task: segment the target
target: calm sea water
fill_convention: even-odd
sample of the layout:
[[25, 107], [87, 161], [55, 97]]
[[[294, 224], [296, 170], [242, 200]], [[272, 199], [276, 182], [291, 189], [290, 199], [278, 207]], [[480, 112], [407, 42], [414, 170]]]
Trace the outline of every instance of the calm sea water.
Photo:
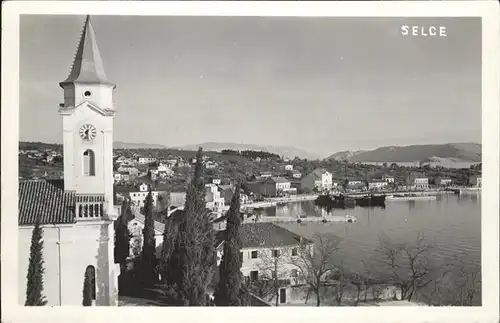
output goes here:
[[[312, 222], [299, 224], [295, 223], [281, 223], [280, 225], [296, 233], [312, 238], [315, 233], [333, 233], [343, 239], [337, 257], [337, 262], [342, 263], [345, 268], [354, 271], [362, 271], [366, 265], [377, 270], [387, 270], [380, 262], [380, 254], [376, 251], [380, 245], [378, 237], [382, 234], [388, 236], [393, 242], [414, 242], [419, 233], [423, 234], [426, 241], [433, 244], [432, 261], [437, 268], [445, 264], [453, 263], [458, 264], [469, 270], [479, 269], [481, 265], [481, 194], [472, 195], [439, 195], [436, 200], [426, 201], [410, 201], [386, 202], [386, 208], [365, 208], [357, 207], [353, 209], [339, 210], [334, 210], [329, 214], [338, 215], [350, 214], [356, 217], [357, 221], [353, 223], [334, 222], [330, 223]], [[315, 206], [313, 201], [307, 201], [264, 209], [263, 215], [274, 216], [297, 216], [297, 214], [305, 214], [309, 216], [320, 216], [326, 212]]]

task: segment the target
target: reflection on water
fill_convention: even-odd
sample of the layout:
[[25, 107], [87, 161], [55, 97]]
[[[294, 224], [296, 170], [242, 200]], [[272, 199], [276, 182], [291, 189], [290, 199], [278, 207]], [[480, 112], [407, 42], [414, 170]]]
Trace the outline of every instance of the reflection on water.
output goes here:
[[419, 233], [424, 234], [426, 240], [435, 244], [435, 248], [432, 259], [437, 267], [460, 260], [467, 269], [476, 269], [481, 267], [481, 194], [465, 194], [463, 195], [438, 195], [436, 200], [427, 200], [387, 202], [385, 209], [377, 208], [371, 208], [335, 209], [328, 213], [318, 207], [311, 201], [295, 203], [263, 209], [263, 215], [280, 216], [290, 216], [305, 215], [309, 216], [340, 215], [350, 214], [356, 217], [357, 221], [353, 223], [335, 222], [326, 223], [306, 222], [300, 224], [294, 223], [285, 223], [281, 225], [299, 234], [312, 238], [315, 233], [333, 233], [344, 239], [336, 259], [343, 262], [344, 266], [354, 271], [363, 269], [363, 262], [377, 269], [381, 269], [380, 256], [376, 251], [379, 244], [378, 237], [383, 233], [396, 242], [407, 242], [414, 241]]
[[415, 207], [416, 202], [414, 200], [410, 200], [409, 202], [408, 200], [408, 209], [410, 213]]

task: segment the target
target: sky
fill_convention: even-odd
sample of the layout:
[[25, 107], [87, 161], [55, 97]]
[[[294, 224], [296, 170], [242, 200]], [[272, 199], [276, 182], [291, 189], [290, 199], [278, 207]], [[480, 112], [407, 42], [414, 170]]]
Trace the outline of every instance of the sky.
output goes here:
[[[191, 17], [92, 16], [92, 21], [107, 76], [117, 87], [114, 94], [116, 109], [114, 140], [135, 143], [163, 144], [170, 147], [207, 142], [228, 142], [264, 145], [290, 146], [324, 156], [343, 150], [373, 149], [382, 146], [460, 142], [481, 142], [481, 18], [411, 18]], [[56, 110], [63, 99], [62, 89], [58, 85], [69, 72], [86, 16], [22, 15], [20, 22], [20, 141], [62, 142], [62, 121]], [[446, 26], [447, 37], [402, 36], [401, 25]]]

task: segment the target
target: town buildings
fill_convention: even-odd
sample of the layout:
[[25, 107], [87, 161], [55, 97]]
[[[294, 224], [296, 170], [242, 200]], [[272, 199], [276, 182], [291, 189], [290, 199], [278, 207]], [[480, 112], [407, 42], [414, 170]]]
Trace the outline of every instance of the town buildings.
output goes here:
[[424, 190], [429, 189], [429, 180], [426, 176], [416, 175], [413, 174], [408, 177], [407, 182], [408, 186], [412, 189], [419, 190]]
[[64, 92], [64, 102], [59, 105], [59, 113], [62, 118], [64, 177], [63, 181], [22, 181], [19, 186], [19, 287], [19, 304], [25, 304], [26, 276], [29, 260], [32, 231], [35, 223], [39, 221], [44, 231], [44, 294], [50, 306], [78, 306], [82, 304], [82, 288], [85, 276], [92, 282], [93, 298], [94, 305], [117, 305], [119, 265], [114, 263], [113, 254], [114, 228], [113, 223], [121, 210], [114, 204], [113, 183], [113, 121], [116, 111], [113, 102], [113, 93], [115, 86], [106, 77], [90, 18], [87, 16], [69, 76], [59, 84]]
[[301, 187], [303, 192], [311, 192], [314, 190], [323, 191], [332, 189], [333, 185], [332, 174], [325, 169], [319, 168], [321, 169], [316, 169], [312, 172], [304, 177], [301, 181]]
[[248, 182], [247, 185], [251, 191], [255, 194], [259, 196], [268, 197], [274, 197], [288, 195], [293, 195], [297, 194], [297, 189], [291, 186], [291, 182], [284, 177], [274, 176], [270, 176], [272, 177], [267, 177], [255, 182]]
[[450, 186], [452, 184], [452, 180], [451, 178], [441, 177], [437, 177], [435, 180], [435, 184], [438, 186]]

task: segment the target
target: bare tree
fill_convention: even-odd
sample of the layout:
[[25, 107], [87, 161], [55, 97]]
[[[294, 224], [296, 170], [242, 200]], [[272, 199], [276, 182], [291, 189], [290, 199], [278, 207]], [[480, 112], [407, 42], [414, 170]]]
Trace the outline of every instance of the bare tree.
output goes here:
[[432, 276], [438, 271], [434, 271], [430, 262], [430, 252], [433, 248], [432, 245], [425, 243], [423, 234], [419, 233], [414, 244], [405, 243], [399, 244], [395, 244], [386, 236], [379, 236], [380, 247], [379, 250], [382, 256], [382, 260], [389, 267], [389, 275], [388, 280], [400, 288], [401, 294], [401, 299], [410, 301], [418, 291], [431, 283], [436, 278]]
[[271, 280], [258, 279], [254, 281], [251, 280], [247, 278], [244, 283], [244, 289], [250, 291], [254, 294], [263, 299], [267, 299], [270, 295], [274, 295], [275, 291], [274, 282]]
[[291, 251], [286, 248], [276, 248], [269, 250], [258, 250], [259, 262], [257, 266], [258, 267], [259, 275], [258, 281], [254, 283], [256, 291], [255, 292], [259, 291], [262, 293], [260, 297], [267, 297], [273, 295], [272, 298], [275, 298], [275, 305], [279, 306], [279, 293], [280, 289], [287, 285], [287, 277], [289, 277], [288, 265]]
[[462, 258], [458, 256], [456, 260], [442, 266], [441, 274], [432, 283], [427, 292], [423, 295], [429, 305], [439, 306], [443, 305], [466, 306], [472, 306], [476, 300], [481, 294], [481, 277], [480, 268], [476, 266], [468, 264]]
[[474, 301], [478, 294], [480, 295], [481, 281], [481, 274], [479, 269], [468, 270], [463, 267], [461, 267], [454, 280], [456, 284], [457, 289], [455, 295], [453, 305], [460, 306], [473, 306]]
[[335, 253], [341, 240], [337, 237], [332, 235], [317, 234], [314, 236], [315, 244], [314, 246], [306, 241], [301, 244], [297, 257], [292, 258], [292, 263], [298, 270], [299, 279], [308, 285], [308, 295], [313, 292], [316, 296], [316, 305], [320, 307], [321, 301], [321, 291], [326, 275], [336, 268], [336, 267], [333, 263]]
[[343, 264], [341, 263], [327, 275], [327, 280], [335, 280], [335, 290], [334, 295], [336, 303], [339, 307], [342, 303], [343, 297], [344, 297], [345, 287], [347, 287], [353, 279], [353, 275], [346, 274]]

